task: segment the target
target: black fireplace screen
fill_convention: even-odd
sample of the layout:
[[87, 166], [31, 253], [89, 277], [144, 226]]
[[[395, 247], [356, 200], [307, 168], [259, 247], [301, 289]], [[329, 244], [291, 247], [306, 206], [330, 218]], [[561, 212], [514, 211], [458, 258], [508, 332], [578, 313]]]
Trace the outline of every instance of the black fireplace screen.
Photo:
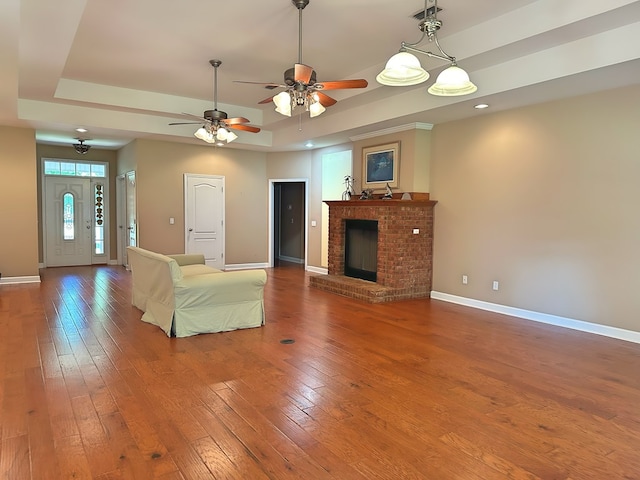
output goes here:
[[345, 263], [344, 272], [345, 276], [353, 277], [375, 282], [377, 279], [377, 254], [378, 232], [378, 222], [374, 220], [345, 220]]

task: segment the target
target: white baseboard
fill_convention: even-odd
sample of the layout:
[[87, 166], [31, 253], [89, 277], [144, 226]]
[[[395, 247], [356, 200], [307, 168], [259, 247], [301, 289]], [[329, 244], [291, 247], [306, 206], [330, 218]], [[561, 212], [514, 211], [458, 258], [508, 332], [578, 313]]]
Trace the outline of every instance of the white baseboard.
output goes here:
[[239, 270], [256, 269], [261, 269], [268, 268], [268, 263], [249, 263], [245, 264], [233, 264], [225, 265], [224, 270], [227, 271]]
[[431, 299], [439, 300], [520, 318], [566, 328], [600, 335], [640, 344], [640, 332], [633, 331], [599, 324], [526, 310], [477, 300], [453, 295], [435, 291], [431, 291]]
[[323, 267], [309, 266], [309, 264], [306, 268], [307, 271], [314, 273], [326, 275], [328, 274], [328, 269]]
[[291, 263], [302, 264], [304, 263], [304, 259], [302, 258], [290, 257], [281, 255], [281, 256], [278, 257], [279, 260], [284, 261]]
[[13, 284], [36, 283], [40, 283], [41, 281], [40, 276], [20, 276], [18, 277], [10, 277], [0, 278], [0, 284], [4, 285], [7, 284]]

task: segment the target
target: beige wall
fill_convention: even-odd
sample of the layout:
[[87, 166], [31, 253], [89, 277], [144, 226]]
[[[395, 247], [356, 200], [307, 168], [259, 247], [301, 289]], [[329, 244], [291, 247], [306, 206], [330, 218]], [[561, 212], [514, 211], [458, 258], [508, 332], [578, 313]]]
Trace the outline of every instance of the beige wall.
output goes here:
[[[150, 140], [136, 140], [135, 145], [128, 148], [135, 150], [137, 209], [139, 243], [141, 247], [162, 253], [173, 253], [184, 252], [184, 173], [225, 176], [226, 264], [253, 263], [267, 262], [267, 199], [266, 154], [228, 148], [218, 148], [208, 145], [192, 145]], [[169, 224], [169, 217], [175, 217], [175, 224]]]
[[[580, 320], [640, 331], [640, 256], [637, 249], [640, 244], [640, 144], [637, 139], [640, 128], [640, 87], [633, 87], [498, 113], [482, 115], [476, 118], [439, 125], [434, 128], [431, 166], [431, 197], [438, 201], [435, 211], [434, 291]], [[499, 291], [493, 291], [491, 285], [494, 280], [501, 282]], [[469, 276], [469, 285], [461, 285], [462, 274]]]
[[[362, 158], [362, 149], [368, 147], [396, 142], [400, 142], [400, 159], [398, 175], [399, 180], [396, 192], [429, 192], [430, 177], [429, 172], [429, 165], [431, 130], [411, 129], [354, 142], [353, 148], [353, 174], [355, 178], [354, 185], [355, 191], [359, 194], [362, 190], [363, 167]], [[374, 190], [374, 193], [385, 193], [385, 188]]]
[[135, 171], [137, 166], [136, 159], [136, 150], [137, 142], [133, 141], [121, 148], [117, 153], [117, 175], [123, 175], [131, 171]]
[[12, 277], [37, 276], [39, 272], [38, 265], [38, 228], [36, 154], [34, 130], [0, 126], [0, 198], [0, 272], [3, 278]]
[[[38, 198], [37, 202], [38, 210], [38, 221], [40, 225], [44, 225], [42, 218], [42, 158], [69, 159], [75, 161], [83, 161], [106, 162], [109, 166], [109, 189], [107, 201], [109, 216], [109, 238], [110, 260], [117, 259], [116, 196], [117, 152], [112, 150], [104, 150], [91, 148], [87, 154], [83, 155], [78, 154], [73, 147], [36, 144], [36, 155], [37, 159], [36, 164], [37, 172]], [[39, 228], [38, 235], [39, 263], [44, 263], [43, 232]]]

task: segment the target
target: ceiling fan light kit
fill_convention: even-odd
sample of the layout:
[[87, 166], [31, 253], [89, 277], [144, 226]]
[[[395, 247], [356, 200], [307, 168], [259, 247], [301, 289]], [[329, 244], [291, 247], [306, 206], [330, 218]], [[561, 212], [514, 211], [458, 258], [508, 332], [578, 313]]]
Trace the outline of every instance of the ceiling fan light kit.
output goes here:
[[229, 143], [238, 138], [236, 134], [231, 131], [226, 129], [223, 127], [218, 127], [216, 132], [212, 130], [212, 129], [205, 125], [198, 129], [194, 134], [195, 137], [208, 143], [213, 144], [220, 146], [224, 145], [225, 143]]
[[[444, 52], [437, 37], [437, 31], [442, 27], [442, 22], [437, 19], [438, 6], [437, 0], [425, 0], [424, 19], [419, 25], [419, 29], [423, 32], [419, 42], [411, 43], [402, 42], [400, 52], [391, 57], [387, 63], [384, 70], [377, 75], [376, 79], [381, 85], [396, 86], [406, 86], [415, 85], [426, 81], [429, 77], [429, 73], [423, 69], [417, 57], [410, 52], [418, 53], [449, 62], [450, 66], [441, 72], [436, 79], [436, 83], [428, 89], [428, 93], [439, 96], [456, 96], [472, 94], [477, 90], [477, 86], [471, 82], [467, 73], [457, 65], [456, 58]], [[435, 43], [439, 53], [422, 50], [417, 47], [424, 41], [425, 37], [431, 42]], [[430, 11], [427, 5], [429, 1], [435, 4]]]
[[302, 10], [309, 4], [309, 0], [291, 0], [292, 4], [298, 9], [299, 21], [299, 38], [298, 61], [295, 65], [284, 72], [284, 84], [243, 81], [235, 81], [239, 83], [259, 84], [268, 89], [285, 88], [285, 90], [258, 103], [263, 104], [273, 102], [275, 106], [275, 111], [285, 116], [290, 117], [296, 108], [300, 107], [309, 112], [311, 118], [316, 117], [326, 111], [326, 108], [338, 102], [321, 91], [328, 90], [355, 88], [364, 88], [368, 86], [368, 82], [364, 79], [344, 80], [321, 82], [316, 82], [316, 73], [313, 68], [302, 63]]

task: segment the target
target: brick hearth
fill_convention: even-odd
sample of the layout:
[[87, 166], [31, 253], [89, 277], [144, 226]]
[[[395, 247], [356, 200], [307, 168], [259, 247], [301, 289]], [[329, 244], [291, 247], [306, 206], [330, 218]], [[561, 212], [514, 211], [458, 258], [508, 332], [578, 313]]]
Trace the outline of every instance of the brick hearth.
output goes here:
[[[406, 299], [430, 297], [432, 273], [433, 211], [436, 201], [428, 200], [428, 194], [422, 194], [427, 200], [402, 200], [398, 199], [374, 200], [327, 201], [329, 213], [328, 274], [310, 277], [310, 285], [326, 291], [367, 301], [371, 303], [378, 303]], [[377, 283], [344, 276], [345, 219], [378, 220]], [[413, 229], [420, 229], [418, 234], [413, 233]]]

